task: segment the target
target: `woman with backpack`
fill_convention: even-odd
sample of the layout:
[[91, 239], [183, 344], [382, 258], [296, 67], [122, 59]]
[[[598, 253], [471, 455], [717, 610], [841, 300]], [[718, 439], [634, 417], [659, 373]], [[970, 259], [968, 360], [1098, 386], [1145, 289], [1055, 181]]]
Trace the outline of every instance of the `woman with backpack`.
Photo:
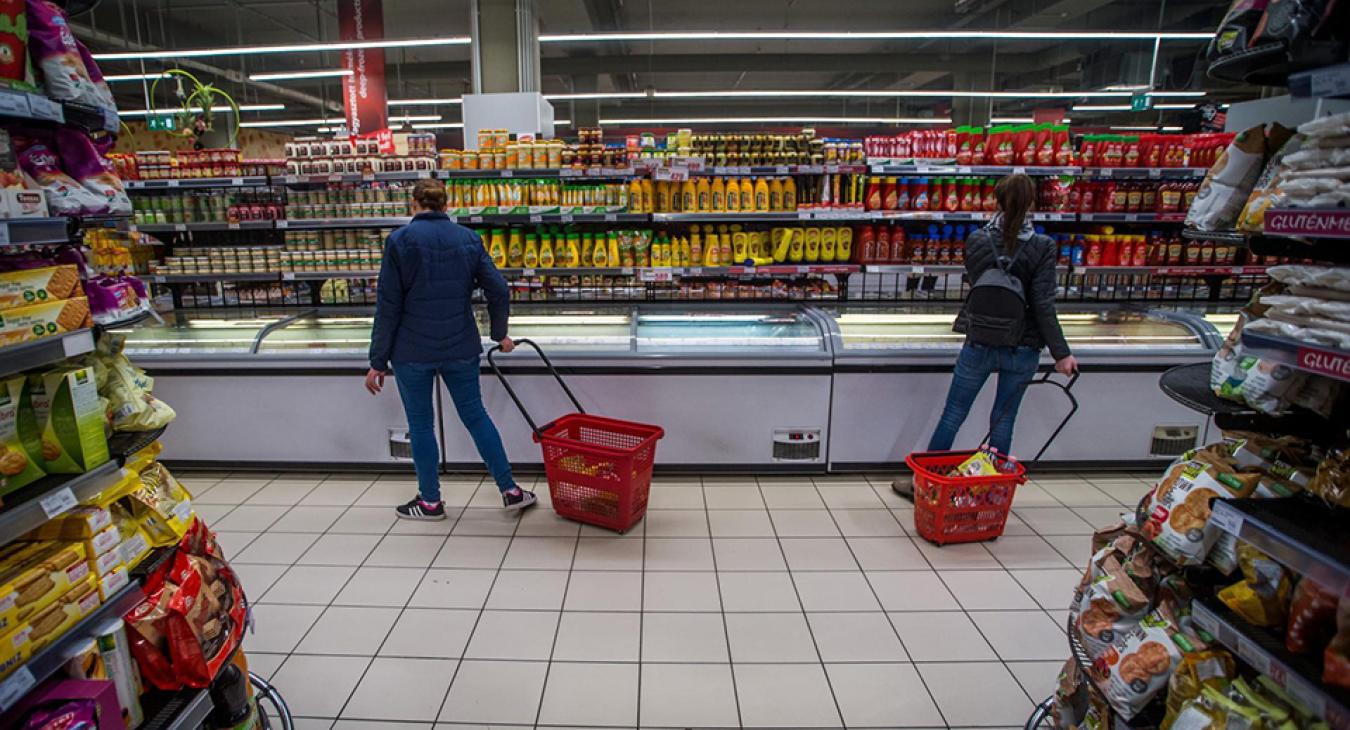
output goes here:
[[[942, 415], [926, 450], [948, 451], [990, 373], [998, 373], [995, 399], [991, 412], [989, 445], [1003, 455], [1010, 453], [1015, 419], [1025, 388], [1038, 370], [1041, 350], [1048, 346], [1057, 372], [1069, 376], [1079, 368], [1058, 322], [1055, 305], [1057, 251], [1051, 238], [1034, 232], [1027, 215], [1035, 200], [1035, 185], [1027, 175], [1017, 174], [1003, 178], [995, 188], [998, 211], [988, 225], [971, 233], [965, 244], [965, 266], [971, 291], [953, 329], [967, 336], [958, 358]], [[892, 487], [903, 496], [912, 495], [912, 480], [907, 476], [896, 479]]]

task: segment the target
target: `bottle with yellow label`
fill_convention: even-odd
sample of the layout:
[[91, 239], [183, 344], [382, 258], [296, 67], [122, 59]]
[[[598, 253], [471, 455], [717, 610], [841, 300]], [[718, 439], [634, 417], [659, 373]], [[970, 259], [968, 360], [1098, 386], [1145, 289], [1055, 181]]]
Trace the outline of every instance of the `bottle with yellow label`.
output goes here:
[[752, 212], [756, 210], [755, 205], [755, 195], [753, 183], [750, 178], [746, 177], [740, 179], [738, 185], [740, 200], [740, 210], [743, 212]]
[[554, 253], [555, 266], [560, 266], [575, 267], [580, 265], [579, 262], [569, 260], [569, 253], [567, 249], [566, 240], [561, 231], [556, 226], [549, 229], [549, 236], [552, 240], [552, 246]]
[[781, 211], [786, 210], [784, 207], [783, 192], [784, 192], [782, 179], [778, 177], [773, 177], [769, 183], [769, 209], [772, 211]]
[[[578, 267], [583, 265], [578, 243], [578, 234], [570, 233], [566, 235], [565, 247], [566, 253], [566, 266], [571, 267]], [[560, 234], [557, 238], [561, 241], [563, 237]]]
[[641, 213], [645, 212], [642, 207], [642, 200], [641, 183], [637, 178], [633, 178], [628, 185], [628, 211], [636, 213]]
[[689, 254], [690, 263], [685, 265], [698, 266], [703, 265], [704, 255], [704, 251], [702, 239], [700, 232], [700, 226], [693, 224], [690, 228], [690, 234], [688, 238]]
[[642, 212], [646, 213], [650, 213], [654, 212], [654, 197], [653, 184], [650, 178], [642, 178], [640, 182]]
[[805, 229], [799, 228], [790, 229], [791, 235], [788, 250], [788, 256], [787, 260], [792, 263], [801, 263], [805, 255], [804, 251], [805, 245]]
[[603, 237], [598, 240], [593, 240], [593, 235], [590, 233], [584, 233], [582, 239], [587, 249], [590, 250], [591, 266], [602, 268], [614, 265], [615, 262], [611, 261]]
[[807, 263], [815, 263], [819, 261], [820, 251], [821, 229], [814, 227], [805, 229], [804, 252], [804, 261]]
[[726, 212], [734, 213], [742, 211], [740, 203], [740, 192], [738, 182], [734, 179], [727, 179], [725, 182], [725, 208]]
[[696, 185], [691, 179], [687, 179], [681, 183], [680, 190], [681, 190], [680, 209], [683, 212], [695, 212], [698, 210], [697, 205], [697, 192]]
[[668, 181], [655, 181], [655, 212], [672, 212], [671, 193], [672, 184]]
[[837, 229], [832, 227], [824, 228], [821, 232], [819, 258], [819, 262], [830, 262], [834, 261], [836, 253], [836, 241]]
[[621, 266], [620, 255], [617, 232], [613, 231], [608, 231], [605, 238], [607, 249], [607, 256], [611, 266]]
[[852, 248], [853, 228], [846, 226], [837, 228], [836, 239], [835, 261], [840, 262], [847, 262], [851, 260], [852, 254]]
[[797, 210], [797, 189], [795, 181], [793, 177], [786, 177], [783, 182], [783, 210], [791, 212]]
[[695, 184], [697, 212], [709, 212], [712, 210], [711, 201], [711, 187], [707, 177], [700, 177]]
[[773, 259], [777, 262], [786, 262], [788, 259], [788, 247], [791, 240], [791, 229], [778, 227], [771, 230], [771, 243], [772, 249], [771, 254]]
[[492, 229], [490, 235], [489, 254], [495, 266], [499, 268], [505, 268], [507, 264], [506, 233], [504, 229]]
[[727, 225], [718, 225], [719, 241], [719, 247], [718, 258], [721, 266], [735, 265], [732, 257], [733, 251], [733, 240]]
[[770, 194], [768, 182], [762, 177], [755, 180], [753, 191], [754, 197], [754, 208], [755, 212], [770, 212]]
[[731, 225], [732, 249], [731, 263], [734, 265], [741, 265], [749, 256], [749, 234], [741, 229], [739, 225]]
[[718, 234], [709, 226], [705, 236], [703, 266], [711, 267], [720, 265], [720, 245]]
[[726, 209], [726, 189], [724, 180], [720, 177], [717, 177], [712, 180], [710, 187], [711, 193], [711, 212], [724, 212]]
[[[538, 264], [540, 268], [552, 268], [555, 264], [553, 249], [551, 242], [540, 236], [538, 259]], [[528, 237], [527, 235], [527, 253], [529, 248]]]
[[540, 265], [540, 258], [537, 237], [532, 232], [525, 235], [525, 240], [523, 258], [523, 264], [525, 268], [535, 268]]
[[523, 266], [524, 256], [524, 242], [519, 229], [510, 229], [508, 242], [507, 255], [508, 267], [517, 268]]

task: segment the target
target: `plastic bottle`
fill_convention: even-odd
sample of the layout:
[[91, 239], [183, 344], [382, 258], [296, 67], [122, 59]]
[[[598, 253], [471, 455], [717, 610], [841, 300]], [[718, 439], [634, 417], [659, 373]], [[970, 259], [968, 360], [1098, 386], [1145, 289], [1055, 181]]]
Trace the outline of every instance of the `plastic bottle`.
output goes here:
[[708, 212], [712, 211], [711, 196], [711, 186], [707, 177], [699, 177], [695, 184], [697, 212]]
[[943, 209], [948, 212], [958, 212], [960, 209], [960, 194], [956, 178], [947, 178], [944, 187], [944, 192]]
[[804, 256], [803, 260], [807, 263], [814, 263], [818, 262], [820, 258], [821, 238], [821, 229], [816, 227], [810, 227], [805, 230], [804, 247], [803, 252]]
[[524, 258], [524, 242], [519, 229], [511, 229], [509, 233], [507, 256], [508, 267], [513, 268], [519, 268], [523, 266]]
[[797, 187], [794, 178], [788, 177], [783, 180], [783, 210], [791, 212], [797, 210], [798, 205], [797, 196]]
[[608, 231], [605, 236], [605, 242], [607, 249], [607, 256], [611, 266], [620, 266], [620, 255], [617, 232], [615, 231]]
[[[566, 267], [578, 267], [583, 266], [578, 244], [578, 238], [577, 234], [571, 233], [565, 236], [565, 256], [564, 261]], [[555, 236], [555, 240], [562, 242], [564, 238], [561, 234]]]
[[837, 228], [829, 227], [821, 230], [820, 240], [819, 261], [826, 263], [835, 261], [837, 238]]
[[748, 243], [749, 237], [747, 233], [743, 231], [739, 225], [731, 225], [732, 247], [732, 260], [733, 264], [738, 265], [743, 264], [750, 255]]
[[495, 266], [499, 268], [505, 268], [507, 264], [507, 260], [506, 233], [504, 229], [492, 229], [490, 235], [489, 254]]
[[599, 240], [594, 240], [591, 233], [582, 233], [584, 245], [590, 251], [591, 265], [598, 268], [604, 268], [610, 266], [617, 265], [617, 261], [611, 261], [608, 253], [608, 249], [602, 236]]
[[852, 252], [853, 230], [850, 226], [842, 226], [836, 229], [835, 252], [834, 260], [838, 262], [849, 262], [852, 258]]
[[752, 212], [756, 210], [755, 203], [755, 192], [753, 184], [750, 178], [744, 177], [738, 181], [739, 200], [740, 210], [743, 212]]
[[882, 195], [881, 210], [898, 210], [900, 203], [900, 186], [896, 177], [892, 176], [888, 176], [882, 180], [881, 189]]
[[641, 213], [648, 212], [642, 208], [642, 190], [641, 183], [638, 178], [633, 178], [630, 182], [628, 188], [629, 210], [636, 213]]
[[537, 238], [534, 233], [529, 233], [524, 236], [525, 242], [524, 246], [523, 261], [524, 268], [535, 268], [540, 265], [540, 255]]
[[783, 211], [787, 209], [784, 206], [784, 188], [782, 178], [775, 177], [770, 180], [768, 185], [769, 189], [769, 209], [772, 211]]
[[899, 178], [895, 187], [896, 193], [896, 203], [894, 208], [887, 208], [894, 210], [910, 210], [912, 201], [910, 187], [912, 181], [908, 178]]
[[882, 210], [884, 207], [884, 198], [882, 178], [875, 176], [868, 176], [867, 179], [864, 203], [864, 209], [869, 211]]
[[790, 228], [791, 236], [788, 251], [788, 261], [792, 263], [801, 263], [805, 256], [805, 229], [799, 228]]
[[732, 239], [728, 227], [724, 225], [718, 225], [718, 258], [722, 265], [730, 265], [732, 261]]
[[755, 212], [770, 212], [770, 193], [769, 186], [766, 180], [762, 177], [755, 180], [753, 191], [754, 207]]
[[714, 212], [722, 212], [726, 211], [726, 187], [725, 182], [720, 176], [713, 179], [710, 187], [711, 195], [711, 210]]
[[875, 262], [881, 264], [894, 262], [891, 255], [891, 226], [887, 224], [878, 225], [874, 248], [874, 252]]
[[691, 179], [687, 179], [681, 183], [680, 190], [680, 210], [683, 212], [695, 212], [698, 210], [697, 201], [698, 203], [696, 185]]
[[913, 178], [914, 186], [911, 192], [911, 201], [912, 209], [916, 211], [925, 211], [929, 210], [930, 199], [929, 196], [929, 178]]
[[673, 209], [671, 202], [671, 182], [662, 180], [664, 181], [655, 181], [655, 212], [671, 212]]
[[[555, 258], [551, 241], [540, 237], [539, 241], [538, 264], [540, 268], [553, 268], [555, 265]], [[528, 250], [528, 241], [529, 237], [527, 235], [527, 252]]]
[[654, 212], [654, 196], [653, 183], [650, 178], [642, 178], [640, 186], [643, 212], [648, 213]]
[[859, 238], [859, 246], [857, 250], [857, 263], [866, 264], [874, 263], [875, 259], [876, 245], [876, 226], [872, 224], [868, 224], [862, 227]]
[[791, 240], [791, 229], [780, 227], [776, 227], [771, 230], [772, 257], [777, 262], [786, 262], [788, 259], [788, 247]]

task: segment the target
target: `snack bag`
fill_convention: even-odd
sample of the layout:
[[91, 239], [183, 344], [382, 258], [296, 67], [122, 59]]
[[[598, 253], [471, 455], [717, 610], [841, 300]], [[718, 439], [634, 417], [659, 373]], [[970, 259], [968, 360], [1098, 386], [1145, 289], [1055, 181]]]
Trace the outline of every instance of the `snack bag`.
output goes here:
[[60, 169], [58, 157], [45, 142], [26, 137], [19, 139], [19, 163], [21, 171], [31, 182], [31, 187], [42, 190], [46, 195], [48, 206], [57, 215], [73, 216], [108, 213], [108, 205], [106, 200], [86, 189], [78, 182]]
[[977, 451], [958, 465], [955, 470], [955, 474], [962, 476], [992, 476], [1000, 473], [994, 463], [993, 456], [988, 450], [981, 449]]
[[1130, 720], [1152, 700], [1154, 696], [1166, 686], [1173, 670], [1181, 659], [1181, 651], [1176, 642], [1184, 644], [1188, 650], [1193, 648], [1179, 632], [1170, 611], [1163, 606], [1147, 615], [1133, 628], [1116, 636], [1109, 650], [1094, 661], [1093, 668], [1099, 678], [1098, 685], [1115, 711]]
[[1286, 649], [1295, 654], [1304, 654], [1317, 651], [1328, 644], [1336, 632], [1336, 616], [1338, 596], [1305, 576], [1295, 587], [1290, 605], [1285, 641]]
[[1207, 173], [1186, 216], [1186, 225], [1208, 231], [1232, 227], [1257, 180], [1266, 151], [1266, 137], [1263, 126], [1258, 125], [1239, 134]]
[[1333, 450], [1320, 462], [1315, 473], [1308, 486], [1309, 491], [1319, 496], [1330, 505], [1350, 508], [1350, 450]]
[[100, 107], [101, 97], [86, 67], [68, 23], [64, 10], [51, 0], [27, 0], [27, 21], [29, 33], [29, 50], [34, 64], [41, 72], [47, 95], [55, 99], [78, 102]]
[[95, 353], [95, 367], [100, 394], [109, 401], [109, 417], [115, 431], [151, 431], [166, 425], [177, 416], [173, 409], [152, 395], [153, 379], [131, 363], [123, 353], [125, 337], [106, 336], [100, 340]]
[[56, 131], [55, 140], [61, 159], [62, 168], [89, 191], [103, 199], [105, 211], [118, 215], [130, 215], [132, 211], [131, 203], [113, 166], [98, 152], [89, 138], [82, 130], [63, 126]]
[[1140, 530], [1180, 566], [1197, 565], [1203, 561], [1219, 535], [1219, 530], [1209, 524], [1210, 502], [1218, 497], [1244, 497], [1249, 495], [1259, 478], [1259, 473], [1237, 473], [1235, 461], [1223, 454], [1221, 446], [1199, 450], [1172, 465], [1149, 496], [1146, 508], [1147, 517]]
[[157, 546], [174, 544], [186, 534], [192, 522], [192, 504], [188, 493], [162, 464], [154, 462], [141, 472], [141, 487], [131, 492], [130, 497], [134, 515], [140, 520], [152, 543]]
[[1336, 633], [1323, 652], [1323, 681], [1345, 689], [1350, 689], [1350, 598], [1342, 596], [1339, 600], [1336, 616], [1337, 629]]
[[42, 447], [39, 428], [31, 403], [31, 397], [24, 377], [20, 376], [0, 382], [0, 495], [7, 494], [43, 477], [46, 473], [42, 466]]
[[1108, 651], [1118, 636], [1134, 628], [1150, 609], [1149, 597], [1127, 572], [1115, 553], [1115, 547], [1107, 547], [1094, 556], [1089, 579], [1075, 597], [1077, 601], [1074, 624], [1083, 645], [1089, 656], [1095, 659]]
[[[87, 48], [77, 37], [74, 43], [78, 51], [93, 84], [98, 100], [98, 107], [116, 112], [116, 104], [115, 99], [100, 69]], [[100, 150], [104, 155], [111, 149], [112, 143], [111, 138], [107, 149]]]
[[1242, 543], [1237, 547], [1238, 562], [1243, 574], [1243, 580], [1219, 591], [1217, 598], [1248, 622], [1256, 626], [1277, 626], [1285, 623], [1291, 587], [1287, 571], [1282, 565], [1249, 544]]
[[[1197, 700], [1206, 688], [1224, 691], [1236, 674], [1236, 663], [1231, 654], [1221, 649], [1208, 649], [1184, 654], [1168, 681], [1168, 691], [1165, 715], [1161, 725], [1162, 730], [1170, 730], [1187, 703]], [[1190, 727], [1186, 722], [1181, 727]]]

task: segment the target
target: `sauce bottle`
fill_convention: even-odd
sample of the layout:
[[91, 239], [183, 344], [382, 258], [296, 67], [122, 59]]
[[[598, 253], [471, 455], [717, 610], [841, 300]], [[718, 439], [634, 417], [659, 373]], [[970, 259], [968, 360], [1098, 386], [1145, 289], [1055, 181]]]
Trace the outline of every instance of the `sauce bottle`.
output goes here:
[[867, 178], [864, 209], [871, 211], [879, 210], [883, 209], [884, 203], [882, 188], [882, 179], [875, 176], [870, 176]]
[[945, 188], [944, 209], [948, 212], [958, 212], [961, 208], [960, 193], [956, 178], [947, 178]]
[[535, 233], [527, 233], [524, 238], [525, 240], [523, 258], [523, 263], [525, 268], [534, 268], [540, 265], [540, 261], [538, 243]]
[[835, 245], [835, 255], [834, 260], [838, 262], [846, 262], [852, 260], [853, 228], [846, 226], [841, 226], [836, 230]]
[[711, 186], [707, 177], [700, 177], [695, 185], [697, 212], [709, 212], [712, 210], [711, 197]]
[[574, 233], [570, 233], [566, 235], [566, 265], [570, 267], [577, 267], [583, 265], [581, 255], [578, 244], [578, 235]]
[[654, 209], [654, 203], [653, 184], [650, 178], [642, 178], [640, 187], [642, 211], [646, 213], [651, 213]]
[[801, 228], [789, 228], [790, 238], [787, 261], [795, 263], [800, 263], [803, 259], [805, 254], [804, 250], [805, 246], [805, 231]]
[[837, 242], [837, 229], [832, 227], [824, 228], [821, 232], [819, 258], [819, 262], [828, 263], [835, 261]]
[[806, 228], [804, 251], [804, 260], [808, 263], [815, 263], [819, 261], [821, 248], [821, 229], [816, 227]]
[[710, 188], [710, 208], [712, 212], [724, 212], [726, 209], [726, 189], [724, 180], [720, 176], [713, 179]]
[[534, 234], [527, 234], [527, 257], [528, 259], [529, 241], [531, 237], [539, 238], [538, 247], [538, 264], [540, 268], [552, 268], [555, 264], [555, 259], [551, 242]]
[[698, 209], [697, 204], [698, 202], [696, 185], [692, 179], [687, 179], [681, 183], [680, 190], [680, 204], [679, 209], [684, 212], [696, 212]]
[[913, 210], [918, 211], [925, 211], [929, 210], [929, 182], [928, 178], [914, 178], [914, 185], [911, 190], [911, 202]]
[[893, 261], [891, 254], [891, 226], [887, 224], [883, 224], [878, 226], [874, 249], [875, 263], [888, 263]]
[[769, 209], [772, 211], [782, 211], [786, 210], [783, 199], [784, 189], [782, 179], [778, 177], [773, 177], [769, 183]]
[[859, 239], [858, 255], [856, 261], [862, 264], [869, 264], [874, 262], [875, 255], [876, 235], [876, 227], [872, 224], [867, 224], [861, 228]]
[[1090, 234], [1086, 236], [1087, 242], [1084, 264], [1091, 267], [1102, 265], [1103, 246], [1101, 240], [1101, 235]]
[[692, 265], [702, 265], [704, 257], [704, 253], [702, 237], [700, 233], [700, 226], [693, 224], [690, 228], [690, 234], [688, 238], [689, 256]]
[[743, 231], [739, 225], [731, 225], [732, 249], [732, 261], [733, 265], [743, 265], [751, 255], [749, 249], [749, 237], [747, 233]]
[[881, 188], [881, 210], [899, 210], [899, 197], [900, 195], [896, 177], [890, 176], [882, 179]]
[[[596, 242], [590, 232], [582, 234], [584, 250], [588, 250], [592, 253], [590, 257], [592, 266], [600, 268], [617, 265], [617, 261], [611, 261], [608, 255], [607, 247], [603, 238]], [[585, 255], [583, 251], [583, 261]]]
[[753, 191], [754, 197], [754, 208], [755, 212], [770, 212], [770, 195], [769, 186], [766, 180], [762, 177], [755, 180]]
[[754, 189], [751, 180], [748, 178], [741, 178], [738, 183], [740, 211], [744, 212], [750, 212], [755, 211]]
[[797, 198], [797, 187], [794, 178], [788, 177], [783, 180], [783, 209], [790, 212], [797, 210], [798, 203]]
[[[911, 182], [909, 178], [900, 178], [895, 185], [896, 197], [896, 201], [894, 207], [887, 208], [891, 210], [910, 210], [911, 202], [910, 188]], [[895, 181], [895, 178], [890, 179]]]
[[732, 238], [726, 225], [718, 225], [718, 258], [722, 265], [730, 265], [732, 262]]

